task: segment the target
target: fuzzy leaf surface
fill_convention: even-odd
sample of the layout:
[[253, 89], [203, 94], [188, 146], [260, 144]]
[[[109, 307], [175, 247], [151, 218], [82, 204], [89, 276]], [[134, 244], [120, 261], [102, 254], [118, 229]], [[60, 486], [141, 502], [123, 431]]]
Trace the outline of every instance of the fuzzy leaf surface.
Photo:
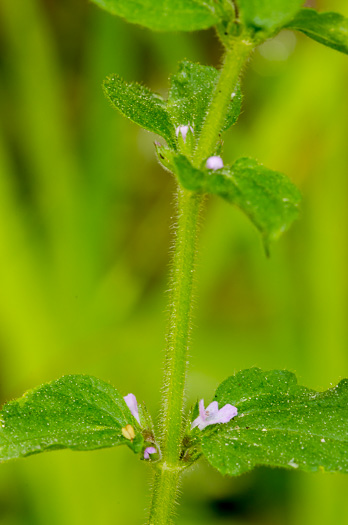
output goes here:
[[175, 129], [170, 119], [170, 116], [166, 108], [166, 103], [162, 97], [154, 93], [146, 87], [136, 83], [127, 83], [122, 78], [115, 74], [107, 78], [103, 84], [104, 93], [114, 108], [118, 110], [121, 114], [140, 126], [145, 129], [160, 135], [165, 138], [169, 145], [175, 146]]
[[46, 451], [66, 448], [76, 450], [89, 450], [131, 443], [122, 435], [122, 428], [131, 423], [136, 432], [137, 424], [123, 398], [114, 387], [105, 382], [93, 377], [80, 375], [69, 375], [29, 391], [20, 398], [10, 402], [4, 406], [0, 415], [0, 462]]
[[288, 371], [276, 370], [265, 372], [256, 368], [240, 372], [224, 381], [218, 388], [214, 399], [222, 406], [228, 403], [238, 407], [238, 416], [226, 424], [216, 425], [206, 428], [202, 434], [202, 451], [209, 462], [223, 474], [238, 475], [260, 465], [298, 469], [312, 472], [320, 470], [348, 473], [348, 379], [343, 380], [336, 386], [324, 392], [317, 392], [298, 385], [295, 375]]
[[299, 10], [303, 4], [305, 0], [236, 0], [240, 10], [240, 17], [246, 26], [258, 30], [262, 29], [270, 33], [277, 29], [279, 29], [292, 19]]
[[291, 224], [298, 216], [301, 197], [300, 192], [292, 182], [283, 174], [270, 170], [252, 159], [242, 158], [236, 161], [231, 167], [225, 167], [215, 171], [194, 168], [186, 157], [179, 155], [174, 160], [177, 176], [184, 187], [193, 191], [201, 191], [205, 193], [215, 194], [240, 208], [251, 220], [263, 236], [266, 250], [268, 250], [270, 242], [279, 238], [279, 236], [289, 228]]
[[286, 26], [290, 29], [294, 29], [302, 32], [311, 38], [327, 46], [344, 53], [348, 55], [348, 19], [339, 13], [331, 12], [318, 13], [315, 9], [305, 8], [300, 10], [293, 20]]
[[[171, 77], [171, 86], [168, 99], [168, 108], [175, 126], [191, 124], [193, 126], [195, 136], [199, 136], [212, 96], [214, 88], [219, 78], [219, 72], [213, 67], [205, 66], [187, 61], [184, 61], [179, 64], [178, 72]], [[235, 88], [226, 116], [225, 123], [222, 131], [226, 131], [235, 123], [239, 116], [241, 109], [242, 96], [239, 82]]]
[[190, 31], [208, 28], [218, 23], [220, 19], [222, 10], [220, 1], [210, 0], [106, 0], [92, 0], [95, 4], [113, 14], [121, 17], [129, 22], [139, 24], [154, 30], [167, 31]]

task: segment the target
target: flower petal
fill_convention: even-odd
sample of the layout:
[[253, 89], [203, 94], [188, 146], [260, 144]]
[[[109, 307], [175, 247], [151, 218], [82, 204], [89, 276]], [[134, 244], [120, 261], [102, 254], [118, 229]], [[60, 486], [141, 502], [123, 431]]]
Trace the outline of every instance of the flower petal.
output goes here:
[[204, 401], [202, 398], [199, 402], [199, 410], [200, 418], [204, 421], [206, 418], [206, 412], [204, 406]]
[[213, 402], [209, 404], [205, 411], [206, 417], [209, 421], [211, 418], [215, 418], [219, 411], [218, 407], [218, 403], [217, 401], [213, 401]]
[[219, 410], [217, 416], [217, 423], [226, 423], [230, 421], [233, 417], [237, 416], [238, 412], [237, 408], [229, 404], [227, 404]]
[[194, 427], [198, 426], [199, 431], [200, 430], [204, 430], [203, 429], [211, 424], [208, 420], [201, 420], [203, 419], [199, 416], [196, 420], [195, 419], [191, 426], [191, 431]]
[[187, 125], [181, 125], [176, 128], [175, 132], [177, 137], [181, 134], [183, 141], [186, 142], [186, 138], [187, 134], [189, 131], [193, 134], [193, 128], [189, 124]]
[[157, 453], [157, 449], [156, 448], [151, 446], [152, 447], [149, 447], [145, 448], [144, 453], [144, 459], [149, 459], [151, 454]]
[[136, 398], [134, 394], [131, 393], [124, 397], [124, 399], [127, 405], [133, 416], [138, 422], [140, 425], [140, 420], [139, 415], [138, 406]]
[[203, 422], [204, 425], [204, 420], [200, 417], [202, 416], [198, 416], [191, 424], [191, 430], [197, 426], [198, 426], [200, 430], [201, 429], [200, 427]]
[[202, 398], [199, 402], [199, 416], [192, 422], [191, 426], [191, 430], [197, 426], [201, 430], [206, 427], [209, 423], [206, 420], [206, 412], [204, 406], [204, 401]]

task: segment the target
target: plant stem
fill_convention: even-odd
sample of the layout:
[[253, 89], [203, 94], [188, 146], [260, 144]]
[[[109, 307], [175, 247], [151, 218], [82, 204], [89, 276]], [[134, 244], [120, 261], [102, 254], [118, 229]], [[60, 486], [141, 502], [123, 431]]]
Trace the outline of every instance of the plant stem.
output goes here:
[[187, 355], [189, 338], [191, 327], [193, 282], [199, 214], [203, 198], [202, 194], [194, 193], [179, 187], [178, 194], [175, 248], [172, 264], [171, 287], [171, 298], [164, 379], [164, 386], [161, 425], [162, 437], [161, 441], [162, 461], [155, 476], [154, 487], [154, 494], [149, 524], [169, 524], [179, 479], [180, 466], [179, 460], [182, 437], [184, 395], [187, 367]]
[[[179, 187], [175, 248], [172, 265], [171, 298], [166, 354], [161, 425], [161, 442], [162, 460], [158, 463], [154, 481], [152, 502], [148, 525], [170, 525], [180, 478], [180, 452], [183, 434], [184, 415], [183, 415], [189, 339], [193, 305], [192, 296], [200, 209], [204, 196]], [[243, 40], [235, 40], [233, 46], [227, 50], [222, 71], [216, 86], [193, 159], [196, 166], [200, 166], [203, 161], [214, 152], [230, 100], [244, 62], [252, 50], [251, 44]]]
[[162, 409], [162, 439], [161, 443], [164, 461], [170, 466], [177, 466], [180, 451], [182, 428], [182, 417], [187, 366], [187, 356], [189, 337], [191, 328], [193, 279], [200, 206], [202, 202], [202, 195], [179, 188], [178, 197], [178, 211], [175, 250], [172, 265], [172, 276], [171, 281], [172, 285], [166, 360], [164, 382], [164, 401]]
[[193, 161], [196, 167], [200, 167], [201, 163], [209, 156], [213, 153], [221, 131], [223, 127], [227, 110], [231, 100], [231, 96], [235, 89], [242, 69], [253, 48], [253, 42], [242, 39], [233, 39], [232, 44], [226, 51], [223, 64], [218, 83], [215, 88], [210, 106], [206, 117], [204, 123], [194, 157]]

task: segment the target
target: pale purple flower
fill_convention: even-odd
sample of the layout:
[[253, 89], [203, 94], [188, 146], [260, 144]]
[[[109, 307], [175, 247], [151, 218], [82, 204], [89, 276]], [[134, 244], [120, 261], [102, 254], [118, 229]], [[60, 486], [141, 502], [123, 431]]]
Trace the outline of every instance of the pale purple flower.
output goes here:
[[191, 426], [191, 430], [197, 426], [198, 426], [199, 430], [203, 430], [207, 426], [219, 423], [226, 423], [230, 421], [233, 417], [237, 416], [238, 412], [237, 408], [229, 404], [224, 405], [219, 411], [218, 406], [218, 401], [212, 401], [205, 410], [204, 405], [204, 400], [202, 399], [199, 403], [199, 416], [193, 421]]
[[181, 125], [176, 128], [176, 135], [178, 138], [180, 133], [182, 137], [182, 138], [184, 142], [186, 141], [186, 137], [189, 130], [190, 130], [193, 135], [193, 129], [189, 124], [187, 125]]
[[139, 415], [138, 406], [136, 398], [134, 394], [131, 393], [124, 397], [124, 399], [129, 409], [134, 417], [138, 422], [140, 425], [140, 420]]
[[149, 459], [151, 454], [157, 453], [157, 449], [155, 447], [151, 446], [146, 448], [145, 447], [144, 454], [144, 459]]
[[208, 158], [206, 162], [206, 167], [207, 169], [216, 170], [223, 168], [223, 161], [221, 157], [217, 156], [212, 156]]

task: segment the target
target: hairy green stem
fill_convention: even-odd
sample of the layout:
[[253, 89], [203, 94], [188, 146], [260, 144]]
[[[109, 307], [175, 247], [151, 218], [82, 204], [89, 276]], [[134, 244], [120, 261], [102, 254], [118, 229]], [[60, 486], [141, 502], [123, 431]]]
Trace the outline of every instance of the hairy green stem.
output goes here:
[[242, 38], [233, 40], [230, 48], [226, 49], [223, 65], [218, 82], [213, 93], [212, 99], [202, 130], [193, 161], [198, 168], [204, 160], [213, 153], [221, 131], [223, 127], [228, 107], [230, 103], [232, 94], [236, 87], [242, 69], [253, 48], [253, 43]]
[[174, 256], [172, 262], [171, 291], [171, 299], [169, 321], [169, 328], [167, 336], [166, 361], [165, 366], [161, 428], [162, 433], [161, 446], [164, 462], [170, 467], [177, 467], [179, 458], [182, 432], [182, 422], [187, 365], [187, 357], [192, 311], [193, 279], [200, 206], [202, 202], [202, 196], [179, 187], [178, 196], [178, 210]]
[[[178, 195], [178, 208], [174, 257], [172, 262], [171, 299], [166, 354], [161, 425], [161, 443], [162, 459], [157, 465], [153, 489], [153, 496], [148, 525], [170, 525], [180, 478], [180, 456], [183, 433], [185, 384], [186, 380], [189, 336], [190, 334], [193, 303], [192, 299], [199, 216], [203, 195], [180, 188]], [[252, 44], [241, 39], [234, 41], [234, 45], [226, 52], [223, 68], [217, 83], [194, 156], [193, 162], [198, 166], [213, 153], [221, 131], [230, 99], [239, 77], [241, 69], [252, 49]]]
[[165, 462], [161, 467], [156, 470], [153, 483], [153, 490], [150, 514], [148, 524], [151, 525], [168, 525], [172, 524], [172, 517], [175, 511], [180, 480], [180, 467], [170, 468]]
[[161, 441], [162, 461], [155, 476], [154, 485], [154, 492], [149, 524], [169, 524], [172, 512], [178, 485], [180, 469], [179, 460], [182, 436], [184, 397], [187, 367], [189, 337], [191, 326], [193, 282], [199, 214], [203, 196], [179, 187], [175, 248], [172, 264], [171, 289], [171, 298], [164, 379], [162, 415], [161, 420]]

